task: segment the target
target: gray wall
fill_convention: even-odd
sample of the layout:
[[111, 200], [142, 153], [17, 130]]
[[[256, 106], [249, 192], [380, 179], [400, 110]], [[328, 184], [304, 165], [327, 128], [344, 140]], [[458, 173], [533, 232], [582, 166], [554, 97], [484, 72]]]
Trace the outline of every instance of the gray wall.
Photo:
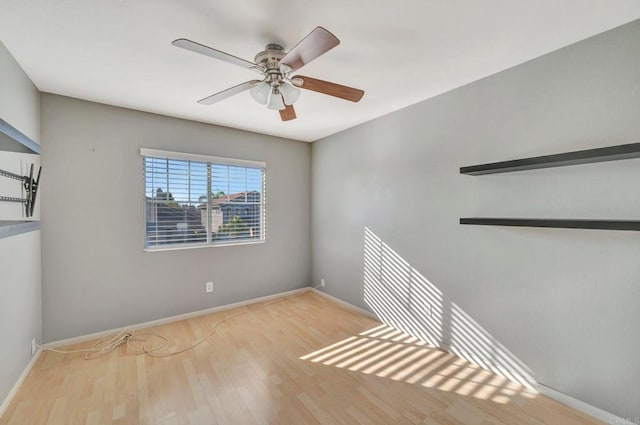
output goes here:
[[2, 96], [0, 96], [0, 112], [3, 119], [38, 143], [40, 139], [40, 116], [39, 111], [40, 105], [39, 92], [25, 73], [0, 40], [0, 69], [3, 71], [0, 74], [0, 87], [2, 90]]
[[[41, 291], [40, 268], [40, 231], [0, 239], [0, 338], [1, 344], [0, 355], [0, 405], [30, 360], [31, 341], [34, 337], [41, 342]], [[35, 140], [39, 141], [39, 94], [36, 88], [0, 41], [0, 117]], [[16, 153], [0, 152], [0, 167], [9, 171], [18, 172], [21, 166], [31, 161], [37, 161], [37, 156]], [[22, 206], [13, 205], [0, 207], [0, 220], [22, 220]], [[0, 194], [14, 189], [17, 182], [2, 178], [0, 182]]]
[[[239, 301], [308, 286], [310, 279], [310, 144], [93, 103], [49, 94], [42, 94], [43, 167], [46, 171], [47, 189], [41, 193], [45, 207], [42, 212], [43, 276], [43, 331], [45, 341], [52, 341]], [[142, 161], [138, 151], [142, 147], [267, 162], [267, 243], [259, 244], [154, 252], [143, 252], [144, 225]], [[215, 288], [213, 294], [204, 294], [204, 283], [214, 280]]]
[[312, 144], [312, 279], [326, 278], [326, 292], [349, 302], [375, 311], [386, 320], [492, 368], [528, 381], [530, 375], [544, 384], [620, 416], [640, 417], [640, 370], [638, 366], [640, 309], [640, 234], [635, 232], [471, 226], [458, 225], [458, 218], [475, 216], [639, 219], [640, 215], [640, 159], [476, 177], [458, 174], [460, 166], [640, 141], [640, 20]]

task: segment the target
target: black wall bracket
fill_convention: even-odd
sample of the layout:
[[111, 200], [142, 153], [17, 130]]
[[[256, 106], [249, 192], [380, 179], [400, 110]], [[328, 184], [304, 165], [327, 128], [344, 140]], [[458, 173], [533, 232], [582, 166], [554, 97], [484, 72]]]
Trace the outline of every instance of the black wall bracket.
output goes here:
[[26, 217], [31, 217], [34, 213], [36, 197], [39, 184], [42, 167], [39, 167], [38, 173], [36, 179], [33, 178], [34, 170], [34, 165], [31, 164], [29, 176], [23, 176], [0, 169], [0, 176], [16, 180], [22, 182], [25, 190], [26, 196], [25, 198], [21, 198], [4, 196], [0, 196], [0, 201], [11, 202], [17, 202], [24, 203], [25, 207], [25, 213]]

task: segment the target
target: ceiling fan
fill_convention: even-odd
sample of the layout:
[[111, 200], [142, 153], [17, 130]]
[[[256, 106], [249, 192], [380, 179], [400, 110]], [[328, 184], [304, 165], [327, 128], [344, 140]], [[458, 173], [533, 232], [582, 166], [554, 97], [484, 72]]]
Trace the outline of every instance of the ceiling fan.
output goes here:
[[265, 49], [257, 54], [253, 62], [248, 61], [184, 38], [173, 41], [173, 45], [258, 72], [263, 76], [262, 80], [251, 80], [199, 100], [199, 104], [210, 105], [247, 90], [255, 100], [273, 110], [278, 110], [283, 121], [288, 121], [297, 118], [293, 105], [298, 99], [300, 95], [300, 88], [325, 94], [358, 103], [365, 91], [301, 75], [291, 76], [292, 73], [338, 45], [339, 39], [322, 27], [317, 27], [287, 53], [280, 44], [268, 44]]

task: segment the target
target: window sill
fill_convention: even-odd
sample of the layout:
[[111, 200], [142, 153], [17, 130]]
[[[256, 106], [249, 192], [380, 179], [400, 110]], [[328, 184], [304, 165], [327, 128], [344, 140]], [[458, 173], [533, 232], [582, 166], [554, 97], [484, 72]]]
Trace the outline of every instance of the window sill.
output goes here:
[[248, 241], [236, 242], [223, 243], [211, 244], [199, 244], [179, 246], [175, 246], [144, 248], [144, 252], [154, 252], [173, 251], [195, 249], [224, 247], [246, 245], [262, 244], [267, 241], [263, 239], [261, 240]]

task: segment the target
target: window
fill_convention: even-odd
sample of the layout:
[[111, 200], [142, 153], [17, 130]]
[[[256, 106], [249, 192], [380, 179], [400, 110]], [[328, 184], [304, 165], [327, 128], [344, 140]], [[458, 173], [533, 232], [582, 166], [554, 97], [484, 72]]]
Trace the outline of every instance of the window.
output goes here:
[[257, 242], [265, 240], [265, 163], [144, 149], [140, 149], [143, 161], [145, 188], [145, 250]]

